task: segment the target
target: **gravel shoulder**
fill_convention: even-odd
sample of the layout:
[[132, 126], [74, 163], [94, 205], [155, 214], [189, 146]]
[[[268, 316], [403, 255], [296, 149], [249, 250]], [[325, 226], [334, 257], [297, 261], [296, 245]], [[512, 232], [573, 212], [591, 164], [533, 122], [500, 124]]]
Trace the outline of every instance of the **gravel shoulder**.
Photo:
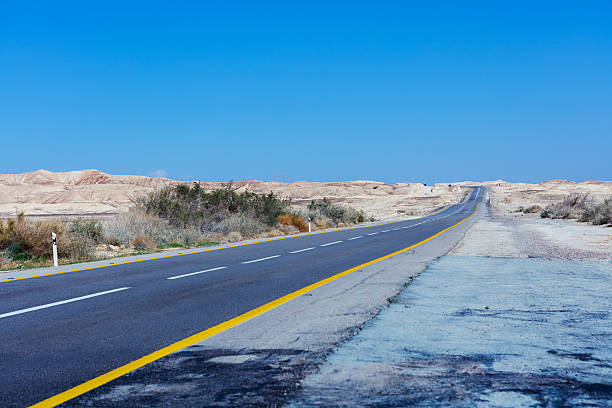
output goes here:
[[470, 230], [456, 248], [451, 251], [448, 255], [469, 256], [514, 257], [539, 258], [554, 260], [607, 260], [612, 259], [612, 227], [602, 226], [596, 226], [571, 220], [562, 220], [542, 219], [536, 214], [507, 214], [496, 212], [489, 212], [480, 219]]

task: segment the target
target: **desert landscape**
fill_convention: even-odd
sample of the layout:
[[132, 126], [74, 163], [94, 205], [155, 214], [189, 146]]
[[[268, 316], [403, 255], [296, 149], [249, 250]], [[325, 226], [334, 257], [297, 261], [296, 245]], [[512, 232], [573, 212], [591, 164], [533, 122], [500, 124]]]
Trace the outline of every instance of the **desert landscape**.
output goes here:
[[2, 10], [2, 154], [0, 177], [0, 408], [396, 407], [501, 408], [612, 407], [612, 74], [612, 2], [468, 2], [186, 2], [167, 3], [13, 2]]
[[[563, 180], [551, 180], [539, 183], [514, 183], [502, 181], [436, 183], [432, 186], [412, 182], [389, 184], [373, 181], [303, 182], [284, 183], [272, 181], [247, 180], [233, 183], [238, 192], [247, 190], [259, 193], [274, 193], [282, 197], [290, 198], [292, 205], [303, 208], [313, 200], [328, 199], [333, 202], [348, 205], [378, 219], [394, 219], [408, 215], [422, 215], [435, 209], [461, 201], [464, 193], [461, 186], [486, 186], [490, 193], [492, 207], [497, 211], [508, 213], [515, 211], [520, 207], [538, 206], [542, 208], [559, 201], [571, 194], [588, 194], [594, 201], [600, 201], [612, 195], [612, 181], [593, 181], [575, 182]], [[112, 215], [126, 212], [133, 204], [133, 198], [168, 185], [191, 184], [195, 181], [179, 181], [166, 178], [131, 175], [111, 175], [94, 169], [58, 173], [42, 170], [18, 174], [0, 174], [0, 218], [14, 217], [19, 211], [28, 216], [79, 216]], [[198, 181], [204, 189], [215, 189], [221, 187], [225, 182]]]
[[[64, 215], [68, 216], [81, 215], [112, 215], [127, 211], [134, 197], [168, 185], [200, 183], [204, 189], [215, 189], [221, 187], [225, 182], [178, 181], [162, 178], [128, 175], [111, 175], [93, 169], [87, 170], [57, 173], [41, 170], [26, 173], [0, 175], [0, 217], [15, 216], [19, 210], [30, 216]], [[371, 181], [315, 182], [300, 182], [286, 183], [270, 181], [250, 181], [237, 181], [233, 183], [238, 192], [247, 190], [259, 193], [267, 193], [272, 192], [282, 197], [290, 198], [295, 207], [304, 207], [313, 200], [326, 198], [333, 202], [346, 204], [377, 218], [392, 218], [408, 214], [415, 215], [459, 201], [463, 193], [459, 187], [466, 183], [438, 184], [429, 187], [421, 183], [399, 183], [392, 185]]]

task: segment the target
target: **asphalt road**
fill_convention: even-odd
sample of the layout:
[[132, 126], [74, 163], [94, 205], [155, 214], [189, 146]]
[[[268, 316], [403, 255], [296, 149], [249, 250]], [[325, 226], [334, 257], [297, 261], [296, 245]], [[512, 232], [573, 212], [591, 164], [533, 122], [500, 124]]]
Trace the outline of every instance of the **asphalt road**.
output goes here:
[[182, 339], [235, 317], [264, 304], [333, 275], [415, 244], [455, 224], [472, 214], [482, 197], [482, 189], [476, 187], [467, 201], [425, 218], [368, 227], [342, 230], [199, 253], [43, 277], [0, 283], [0, 407], [24, 407], [41, 401]]

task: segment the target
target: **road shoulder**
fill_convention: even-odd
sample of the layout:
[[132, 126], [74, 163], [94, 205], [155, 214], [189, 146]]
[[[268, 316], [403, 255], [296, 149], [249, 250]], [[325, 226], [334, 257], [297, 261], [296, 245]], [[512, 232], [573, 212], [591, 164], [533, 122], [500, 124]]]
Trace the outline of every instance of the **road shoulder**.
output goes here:
[[475, 223], [458, 246], [439, 260], [430, 263], [425, 271], [398, 297], [397, 301], [365, 325], [361, 331], [338, 347], [315, 372], [303, 379], [298, 394], [288, 405], [292, 408], [319, 406], [382, 406], [515, 407], [572, 406], [609, 407], [612, 399], [612, 314], [612, 252], [609, 245], [610, 229], [571, 222], [484, 216]]

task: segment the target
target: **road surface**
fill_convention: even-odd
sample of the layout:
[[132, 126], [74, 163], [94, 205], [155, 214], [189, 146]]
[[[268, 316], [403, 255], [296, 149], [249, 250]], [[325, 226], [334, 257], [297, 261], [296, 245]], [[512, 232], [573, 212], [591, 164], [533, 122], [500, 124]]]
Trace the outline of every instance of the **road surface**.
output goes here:
[[[224, 249], [34, 278], [0, 282], [0, 407], [24, 407], [40, 402], [97, 378], [142, 357], [208, 329], [213, 328], [275, 300], [355, 267], [409, 247], [431, 237], [460, 222], [474, 213], [484, 191], [476, 187], [467, 201], [424, 218], [366, 227], [341, 230]], [[52, 406], [62, 398], [43, 404]], [[80, 393], [72, 390], [72, 397]]]

